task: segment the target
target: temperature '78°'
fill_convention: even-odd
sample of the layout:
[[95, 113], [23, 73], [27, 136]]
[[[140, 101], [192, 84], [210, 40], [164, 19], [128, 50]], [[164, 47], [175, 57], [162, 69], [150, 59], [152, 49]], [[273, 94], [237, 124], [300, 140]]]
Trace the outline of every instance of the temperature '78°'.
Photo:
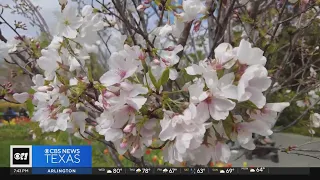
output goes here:
[[142, 168], [142, 173], [149, 173], [150, 172], [150, 168]]

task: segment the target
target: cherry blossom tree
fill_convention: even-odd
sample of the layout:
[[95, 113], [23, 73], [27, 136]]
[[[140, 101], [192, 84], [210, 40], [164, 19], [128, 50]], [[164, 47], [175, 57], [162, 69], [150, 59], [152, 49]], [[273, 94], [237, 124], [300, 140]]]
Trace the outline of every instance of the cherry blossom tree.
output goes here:
[[[1, 57], [8, 63], [17, 65], [34, 83], [27, 92], [12, 92], [9, 85], [3, 84], [1, 98], [7, 101], [26, 104], [33, 121], [38, 123], [43, 132], [65, 131], [78, 137], [99, 141], [107, 145], [113, 153], [118, 153], [140, 166], [149, 166], [142, 158], [146, 149], [164, 149], [164, 160], [174, 166], [186, 161], [191, 165], [206, 165], [212, 161], [228, 162], [232, 153], [226, 141], [238, 142], [243, 149], [254, 150], [253, 135], [270, 136], [281, 113], [297, 101], [298, 106], [305, 106], [304, 102], [297, 100], [308, 91], [310, 96], [319, 98], [315, 91], [310, 91], [317, 88], [319, 83], [317, 63], [319, 62], [318, 48], [311, 47], [318, 42], [312, 35], [302, 35], [311, 29], [319, 26], [319, 1], [297, 1], [279, 0], [275, 1], [239, 0], [182, 0], [127, 0], [97, 0], [84, 4], [79, 1], [78, 6], [67, 0], [59, 0], [60, 7], [56, 29], [48, 29], [41, 15], [37, 13], [34, 20], [49, 42], [43, 45], [42, 40], [21, 35], [26, 25], [22, 23], [10, 24], [1, 13], [1, 23], [10, 27], [18, 35], [13, 39], [5, 39], [5, 32], [1, 33], [0, 49]], [[275, 94], [293, 88], [297, 94], [294, 98], [280, 101], [274, 101]], [[310, 128], [318, 128], [320, 116], [318, 113], [311, 113]], [[17, 7], [35, 8], [30, 1], [22, 0], [23, 4]], [[309, 107], [297, 120], [292, 121], [292, 125], [311, 111]], [[13, 7], [2, 5], [2, 12]], [[160, 142], [156, 147], [152, 142], [155, 138]], [[311, 70], [311, 78], [304, 76]], [[121, 166], [120, 162], [115, 158], [116, 165]], [[102, 73], [97, 72], [98, 67], [103, 69]], [[311, 104], [318, 104], [319, 100], [314, 100]], [[299, 84], [293, 84], [300, 78]], [[100, 65], [94, 67], [95, 62]]]

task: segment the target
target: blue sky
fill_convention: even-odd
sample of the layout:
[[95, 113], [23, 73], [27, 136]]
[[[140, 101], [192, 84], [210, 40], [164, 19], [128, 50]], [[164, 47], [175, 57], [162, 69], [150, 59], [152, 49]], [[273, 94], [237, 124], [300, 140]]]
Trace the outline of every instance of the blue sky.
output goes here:
[[[56, 23], [56, 19], [54, 13], [56, 13], [60, 11], [60, 6], [58, 2], [58, 0], [30, 0], [33, 4], [41, 7], [42, 8], [40, 12], [46, 21], [50, 29], [53, 29]], [[11, 14], [9, 10], [5, 10], [3, 16], [9, 23], [13, 24], [14, 20], [25, 22], [28, 22], [28, 20], [20, 15]], [[26, 23], [28, 28], [28, 30], [24, 31], [22, 30], [18, 31], [22, 34], [33, 37], [38, 36], [39, 31], [37, 27], [33, 27], [28, 23]], [[0, 26], [3, 33], [5, 37], [10, 38], [12, 38], [17, 35], [4, 24]], [[0, 4], [9, 4], [11, 7], [15, 3], [11, 0], [0, 0]], [[174, 17], [172, 13], [170, 17], [172, 23], [174, 18]], [[91, 1], [92, 0], [84, 0], [90, 5]], [[178, 0], [178, 3], [181, 4], [183, 0]], [[69, 3], [72, 3], [71, 0], [69, 0]]]
[[[54, 13], [59, 11], [60, 10], [60, 6], [58, 2], [58, 0], [30, 0], [33, 4], [41, 7], [42, 8], [40, 12], [46, 21], [50, 29], [55, 26], [56, 20]], [[28, 20], [20, 15], [11, 14], [9, 10], [5, 10], [3, 16], [9, 23], [13, 24], [15, 20], [24, 22], [28, 22]], [[28, 23], [26, 23], [28, 28], [26, 31], [20, 30], [19, 33], [34, 37], [38, 35], [38, 28], [34, 27], [33, 27]], [[5, 25], [4, 24], [0, 26], [3, 34], [8, 38], [12, 38], [17, 35]], [[7, 4], [11, 6], [15, 4], [12, 0], [0, 0], [0, 4]], [[171, 22], [173, 22], [174, 17], [172, 13], [170, 17], [171, 18]], [[89, 4], [90, 4], [92, 0], [84, 0]], [[178, 0], [178, 3], [181, 4], [183, 0]], [[71, 0], [69, 0], [69, 3], [72, 3]]]
[[[59, 11], [60, 6], [59, 5], [58, 0], [31, 0], [32, 3], [41, 7], [42, 8], [40, 12], [42, 14], [48, 25], [50, 27], [54, 26], [55, 22], [56, 22], [55, 17], [53, 13], [56, 11]], [[3, 16], [12, 26], [14, 22], [14, 20], [25, 22], [28, 20], [20, 15], [11, 14], [10, 10], [5, 10]], [[19, 33], [24, 34], [30, 36], [37, 36], [37, 28], [33, 28], [28, 22], [27, 24], [28, 30], [24, 31], [20, 29]], [[14, 37], [15, 33], [11, 30], [4, 24], [3, 23], [0, 27], [5, 37], [10, 38]], [[0, 0], [0, 4], [7, 4], [11, 6], [15, 4], [12, 0]]]

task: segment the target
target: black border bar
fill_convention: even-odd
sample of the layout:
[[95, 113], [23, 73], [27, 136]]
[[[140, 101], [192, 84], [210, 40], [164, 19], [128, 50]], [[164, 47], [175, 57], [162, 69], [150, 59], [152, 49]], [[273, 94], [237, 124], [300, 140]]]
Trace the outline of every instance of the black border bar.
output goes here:
[[[132, 167], [128, 168], [110, 167], [103, 167], [99, 168], [88, 168], [90, 173], [82, 173], [84, 168], [67, 168], [70, 170], [74, 169], [74, 173], [77, 169], [77, 173], [69, 174], [71, 173], [51, 173], [55, 175], [59, 174], [66, 175], [77, 175], [81, 174], [94, 175], [320, 175], [320, 168], [297, 168], [293, 167], [289, 168], [279, 167], [273, 167], [269, 168], [267, 167], [245, 168], [237, 167], [223, 168], [207, 167], [199, 168], [177, 167], [150, 167], [142, 168]], [[0, 171], [1, 174], [14, 175], [35, 175], [31, 172], [39, 170], [36, 168], [5, 168], [1, 167]], [[50, 173], [43, 173], [45, 174], [40, 175], [50, 175]], [[53, 168], [47, 168], [49, 170]], [[63, 167], [59, 169], [64, 169]]]

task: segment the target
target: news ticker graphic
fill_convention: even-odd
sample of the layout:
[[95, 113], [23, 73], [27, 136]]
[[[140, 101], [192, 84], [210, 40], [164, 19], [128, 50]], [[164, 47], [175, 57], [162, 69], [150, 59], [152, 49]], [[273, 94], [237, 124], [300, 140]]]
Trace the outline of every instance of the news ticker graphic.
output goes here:
[[146, 175], [150, 174], [157, 175], [225, 175], [229, 174], [231, 175], [235, 174], [239, 175], [254, 174], [271, 174], [306, 175], [310, 173], [310, 168], [268, 168], [264, 167], [246, 168], [239, 168], [235, 167], [231, 168], [193, 168], [183, 167], [176, 168], [172, 167], [134, 168], [92, 168], [92, 147], [87, 145], [81, 146], [32, 145], [10, 145], [10, 173], [14, 175], [33, 174], [87, 174], [108, 175], [112, 174], [141, 175]]
[[80, 174], [103, 175], [166, 175], [311, 175], [320, 173], [319, 168], [283, 168], [279, 167], [275, 168], [260, 167], [252, 168], [254, 167], [248, 168], [235, 167], [231, 168], [204, 168], [172, 167], [133, 168], [121, 168], [117, 167], [113, 168], [112, 167], [108, 168], [103, 167], [99, 168], [75, 168], [71, 167], [67, 168], [20, 168], [10, 168], [10, 175], [21, 175], [44, 174], [48, 175], [51, 174], [73, 174], [75, 175]]
[[87, 145], [79, 146], [65, 146], [57, 145], [59, 146], [51, 145], [10, 145], [10, 168], [23, 168], [19, 171], [23, 171], [28, 172], [27, 168], [32, 168], [32, 174], [82, 174], [92, 174], [92, 147]]

